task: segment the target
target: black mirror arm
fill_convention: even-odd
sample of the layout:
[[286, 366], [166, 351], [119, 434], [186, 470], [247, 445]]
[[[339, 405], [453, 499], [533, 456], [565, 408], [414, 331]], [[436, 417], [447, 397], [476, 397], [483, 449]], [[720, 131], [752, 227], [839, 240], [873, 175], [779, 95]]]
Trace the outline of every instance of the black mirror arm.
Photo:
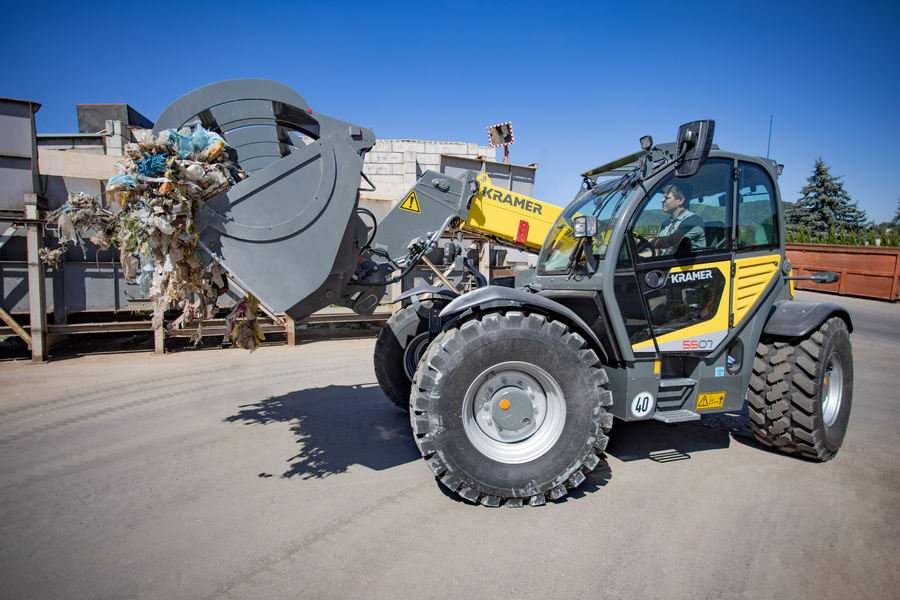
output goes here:
[[840, 273], [836, 272], [820, 272], [807, 276], [787, 276], [783, 278], [786, 280], [795, 280], [793, 281], [802, 280], [806, 280], [826, 284], [836, 283], [840, 281]]

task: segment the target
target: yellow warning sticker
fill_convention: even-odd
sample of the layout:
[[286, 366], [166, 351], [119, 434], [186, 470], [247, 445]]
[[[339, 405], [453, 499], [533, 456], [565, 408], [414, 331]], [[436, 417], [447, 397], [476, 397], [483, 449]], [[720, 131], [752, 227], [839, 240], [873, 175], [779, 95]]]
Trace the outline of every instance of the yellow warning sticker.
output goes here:
[[420, 214], [421, 212], [416, 193], [413, 189], [406, 197], [399, 206], [400, 209], [415, 213]]
[[696, 410], [704, 410], [724, 407], [725, 392], [719, 392], [717, 393], [704, 393], [699, 395]]

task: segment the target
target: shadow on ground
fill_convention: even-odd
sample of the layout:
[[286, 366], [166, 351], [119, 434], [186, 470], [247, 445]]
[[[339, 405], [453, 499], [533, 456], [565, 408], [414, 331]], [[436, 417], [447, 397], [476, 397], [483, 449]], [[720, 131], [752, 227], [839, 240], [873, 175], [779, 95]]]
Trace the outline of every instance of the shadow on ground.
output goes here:
[[[322, 478], [346, 472], [351, 465], [360, 465], [379, 471], [419, 460], [420, 454], [413, 440], [408, 415], [397, 409], [386, 400], [377, 383], [347, 386], [331, 386], [297, 391], [257, 403], [243, 406], [239, 412], [224, 421], [246, 425], [279, 423], [288, 423], [300, 450], [286, 460], [290, 467], [279, 477]], [[668, 425], [658, 421], [625, 422], [615, 421], [605, 453], [621, 461], [650, 460], [663, 464], [687, 460], [697, 452], [727, 449], [733, 441], [766, 451], [772, 451], [754, 440], [746, 407], [742, 411], [704, 415], [700, 421]], [[607, 461], [603, 459], [580, 486], [569, 491], [568, 498], [577, 499], [593, 493], [608, 484], [613, 474]], [[449, 498], [464, 502], [440, 484], [441, 491]], [[275, 474], [261, 473], [258, 477], [271, 477]]]
[[611, 456], [625, 462], [637, 460], [650, 460], [660, 463], [676, 462], [690, 459], [692, 454], [703, 451], [724, 449], [729, 447], [732, 440], [741, 444], [769, 450], [754, 440], [746, 405], [740, 412], [717, 413], [704, 415], [701, 420], [686, 423], [668, 424], [653, 420], [636, 422], [628, 422], [616, 421], [610, 434], [610, 441], [606, 451]]
[[[346, 472], [349, 466], [356, 464], [378, 471], [384, 470], [420, 459], [420, 454], [413, 439], [408, 415], [395, 407], [385, 398], [379, 386], [374, 384], [337, 386], [300, 390], [253, 404], [242, 406], [240, 412], [224, 421], [248, 425], [278, 423], [289, 423], [296, 442], [300, 447], [297, 454], [286, 459], [290, 466], [280, 477], [322, 478]], [[259, 477], [268, 477], [272, 474], [262, 473]]]

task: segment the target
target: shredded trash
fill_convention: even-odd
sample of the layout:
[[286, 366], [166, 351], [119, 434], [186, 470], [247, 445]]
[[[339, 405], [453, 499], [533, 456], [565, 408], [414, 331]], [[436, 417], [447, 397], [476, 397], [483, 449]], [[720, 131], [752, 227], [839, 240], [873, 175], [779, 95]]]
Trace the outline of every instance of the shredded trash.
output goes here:
[[240, 302], [226, 318], [226, 332], [222, 342], [230, 340], [237, 346], [253, 351], [258, 347], [265, 337], [257, 321], [258, 310], [258, 301], [252, 294], [248, 294], [248, 298]]
[[[46, 247], [39, 252], [41, 261], [57, 268], [63, 253], [76, 242], [86, 252], [83, 236], [92, 233], [90, 240], [102, 249], [112, 246], [118, 248], [125, 281], [140, 284], [142, 295], [153, 300], [153, 328], [162, 327], [165, 309], [173, 302], [183, 311], [180, 322], [198, 324], [197, 333], [192, 336], [195, 345], [201, 342], [203, 320], [209, 318], [214, 311], [219, 290], [225, 289], [224, 268], [198, 249], [198, 233], [194, 226], [194, 213], [206, 200], [245, 179], [246, 175], [234, 161], [234, 155], [222, 137], [198, 124], [192, 129], [168, 130], [126, 146], [123, 160], [116, 164], [117, 174], [107, 182], [108, 207], [104, 208], [98, 199], [83, 193], [70, 193], [67, 203], [49, 215], [48, 222], [55, 224], [59, 234], [59, 248], [51, 250]], [[257, 323], [258, 301], [251, 296], [239, 303], [229, 316], [227, 340], [253, 351], [265, 337]]]

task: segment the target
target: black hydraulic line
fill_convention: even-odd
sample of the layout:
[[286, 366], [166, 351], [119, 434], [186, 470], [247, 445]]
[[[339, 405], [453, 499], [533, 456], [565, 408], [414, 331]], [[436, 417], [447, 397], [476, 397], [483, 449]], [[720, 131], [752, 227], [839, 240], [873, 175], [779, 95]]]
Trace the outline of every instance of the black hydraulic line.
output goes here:
[[476, 280], [476, 288], [485, 287], [488, 283], [486, 278], [477, 270], [472, 266], [468, 258], [464, 258], [463, 261], [464, 268], [470, 272]]
[[424, 254], [424, 252], [417, 255], [415, 259], [410, 261], [409, 266], [398, 276], [378, 282], [367, 282], [360, 279], [354, 275], [353, 279], [354, 283], [367, 286], [380, 286], [393, 284], [398, 282], [407, 276], [418, 263], [421, 258]]

